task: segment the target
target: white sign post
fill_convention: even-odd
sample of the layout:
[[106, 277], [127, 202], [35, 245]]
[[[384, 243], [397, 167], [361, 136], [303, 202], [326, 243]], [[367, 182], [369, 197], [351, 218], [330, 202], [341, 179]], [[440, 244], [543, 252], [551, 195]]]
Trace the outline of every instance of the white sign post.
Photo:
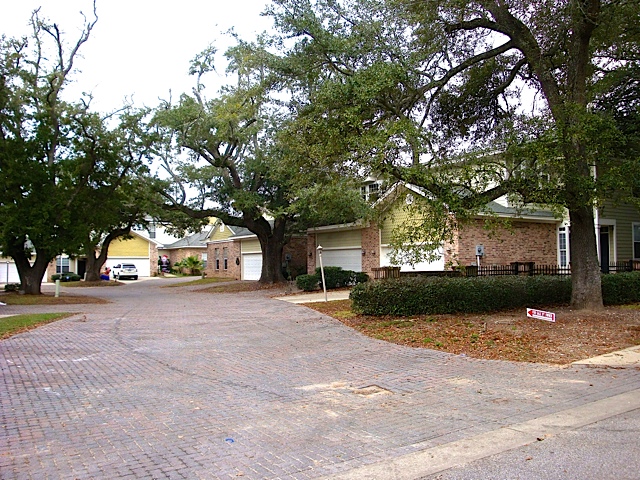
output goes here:
[[551, 322], [555, 322], [555, 313], [540, 310], [527, 308], [527, 317], [540, 319]]

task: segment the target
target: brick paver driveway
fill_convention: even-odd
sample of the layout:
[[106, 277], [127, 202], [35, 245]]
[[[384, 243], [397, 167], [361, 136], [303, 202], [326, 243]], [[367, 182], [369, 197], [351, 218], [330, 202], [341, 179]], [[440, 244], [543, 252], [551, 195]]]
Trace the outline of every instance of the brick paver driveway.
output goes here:
[[81, 311], [83, 313], [0, 342], [1, 389], [0, 478], [111, 478], [315, 478], [382, 461], [639, 388], [640, 374], [637, 368], [616, 369], [566, 367], [479, 361], [423, 349], [404, 348], [367, 338], [335, 321], [305, 307], [272, 299], [264, 292], [236, 294], [206, 294], [185, 288], [158, 288], [169, 280], [155, 279], [115, 288], [82, 289], [81, 293], [109, 298], [111, 304], [64, 307], [3, 307], [2, 314], [29, 311]]

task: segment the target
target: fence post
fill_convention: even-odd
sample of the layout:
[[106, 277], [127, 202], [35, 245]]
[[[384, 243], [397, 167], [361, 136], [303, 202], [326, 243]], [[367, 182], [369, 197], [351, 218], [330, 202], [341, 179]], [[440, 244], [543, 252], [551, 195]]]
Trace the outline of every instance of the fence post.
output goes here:
[[512, 270], [512, 274], [517, 276], [519, 273], [519, 262], [511, 262]]

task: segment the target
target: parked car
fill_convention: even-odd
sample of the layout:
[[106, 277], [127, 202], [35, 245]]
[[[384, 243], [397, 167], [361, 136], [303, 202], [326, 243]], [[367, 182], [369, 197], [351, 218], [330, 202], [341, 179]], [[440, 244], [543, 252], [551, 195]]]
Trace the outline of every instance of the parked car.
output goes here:
[[113, 275], [114, 279], [118, 280], [128, 278], [135, 280], [139, 279], [138, 278], [138, 272], [136, 267], [134, 264], [122, 263], [123, 264], [118, 264], [112, 268]]

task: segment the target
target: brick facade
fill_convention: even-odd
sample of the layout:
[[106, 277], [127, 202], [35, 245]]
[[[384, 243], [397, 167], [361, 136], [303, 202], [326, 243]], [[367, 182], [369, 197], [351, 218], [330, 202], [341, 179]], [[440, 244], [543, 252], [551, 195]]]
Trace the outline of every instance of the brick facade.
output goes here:
[[363, 253], [362, 262], [362, 271], [372, 276], [372, 269], [379, 267], [381, 262], [380, 255], [380, 228], [375, 224], [361, 230], [361, 244]]
[[[241, 247], [239, 241], [228, 240], [219, 242], [211, 243], [207, 244], [208, 264], [205, 271], [208, 276], [213, 277], [220, 277], [238, 280], [241, 278]], [[227, 263], [225, 270], [225, 251]]]
[[557, 263], [557, 225], [553, 223], [545, 223], [518, 221], [513, 222], [510, 229], [501, 229], [493, 231], [485, 228], [485, 220], [477, 219], [472, 224], [464, 226], [452, 243], [445, 245], [445, 265], [458, 265], [466, 266], [476, 263], [475, 250], [476, 245], [484, 245], [484, 255], [481, 259], [481, 265], [504, 265], [513, 262], [533, 262], [544, 265]]
[[306, 238], [307, 238], [307, 274], [314, 274], [316, 269], [316, 234], [308, 234]]

